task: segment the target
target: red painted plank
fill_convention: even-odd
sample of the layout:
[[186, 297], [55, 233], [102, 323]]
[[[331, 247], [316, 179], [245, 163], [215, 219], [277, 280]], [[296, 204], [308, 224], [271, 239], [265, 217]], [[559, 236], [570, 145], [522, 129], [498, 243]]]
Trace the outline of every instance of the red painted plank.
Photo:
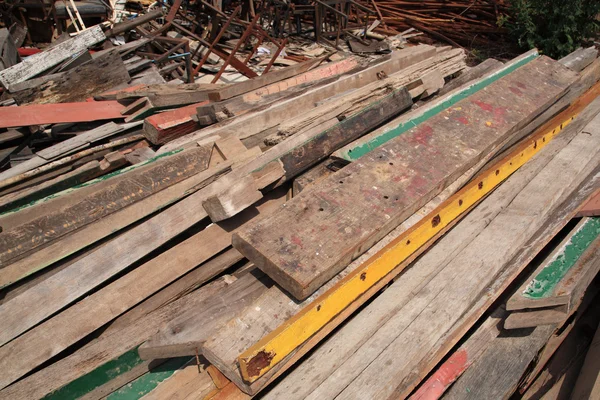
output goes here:
[[209, 104], [209, 101], [203, 101], [198, 103], [172, 110], [153, 115], [145, 119], [144, 124], [144, 134], [148, 140], [155, 144], [163, 144], [176, 138], [192, 132], [199, 127], [191, 117], [197, 113], [197, 107]]
[[595, 194], [591, 196], [589, 200], [585, 202], [578, 212], [576, 217], [593, 217], [600, 216], [600, 188]]
[[455, 382], [458, 377], [474, 362], [471, 359], [470, 361], [466, 350], [458, 350], [449, 357], [447, 361], [443, 363], [427, 381], [411, 396], [410, 400], [435, 400], [439, 399], [450, 385]]
[[55, 103], [51, 104], [38, 104], [22, 106], [6, 107], [0, 107], [0, 128], [60, 123], [82, 122], [111, 119], [120, 119], [124, 118], [120, 111], [125, 107], [116, 101], [102, 101], [98, 102]]

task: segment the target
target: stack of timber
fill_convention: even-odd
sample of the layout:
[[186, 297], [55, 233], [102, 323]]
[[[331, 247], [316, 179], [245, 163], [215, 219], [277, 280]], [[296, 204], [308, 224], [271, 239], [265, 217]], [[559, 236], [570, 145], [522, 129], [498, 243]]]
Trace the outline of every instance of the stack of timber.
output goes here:
[[[560, 355], [600, 319], [594, 300], [598, 292], [600, 120], [600, 60], [589, 48], [557, 62], [533, 50], [504, 63], [492, 59], [469, 70], [463, 49], [418, 45], [370, 60], [347, 54], [338, 60], [312, 59], [234, 84], [132, 81], [121, 51], [102, 51], [48, 79], [49, 70], [100, 42], [120, 29], [131, 33], [129, 26], [105, 31], [93, 27], [0, 72], [0, 80], [18, 105], [0, 107], [0, 146], [5, 149], [0, 180], [0, 399], [142, 398], [151, 399], [345, 398], [470, 397], [535, 393], [563, 360], [578, 394], [597, 390], [594, 335], [587, 335], [573, 360]], [[507, 375], [500, 366], [515, 365]]]

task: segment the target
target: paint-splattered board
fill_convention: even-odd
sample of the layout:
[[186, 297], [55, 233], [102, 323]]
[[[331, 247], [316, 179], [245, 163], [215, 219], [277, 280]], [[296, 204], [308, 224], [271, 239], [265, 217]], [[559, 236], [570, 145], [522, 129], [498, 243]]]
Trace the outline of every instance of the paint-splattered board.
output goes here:
[[409, 131], [364, 156], [325, 180], [316, 187], [287, 203], [277, 212], [256, 222], [233, 236], [233, 245], [243, 254], [298, 299], [304, 299], [343, 268], [354, 258], [361, 254], [437, 194], [479, 160], [500, 147], [517, 131], [563, 94], [576, 77], [574, 73], [547, 57], [540, 57]]

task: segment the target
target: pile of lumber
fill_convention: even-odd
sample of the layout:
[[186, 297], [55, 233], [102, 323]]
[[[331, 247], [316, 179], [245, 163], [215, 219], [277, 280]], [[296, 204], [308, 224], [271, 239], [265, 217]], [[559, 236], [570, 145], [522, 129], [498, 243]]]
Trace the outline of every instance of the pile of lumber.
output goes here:
[[595, 49], [585, 49], [557, 62], [533, 50], [505, 63], [492, 59], [468, 69], [463, 49], [419, 44], [371, 60], [344, 53], [339, 60], [311, 59], [234, 84], [129, 83], [119, 52], [107, 52], [65, 72], [61, 77], [18, 92], [13, 86], [29, 83], [52, 62], [68, 54], [92, 29], [1, 71], [0, 78], [17, 105], [0, 106], [0, 145], [7, 152], [0, 182], [0, 399], [188, 398], [192, 399], [306, 398], [498, 397], [539, 395], [557, 367], [571, 374], [552, 387], [577, 380], [576, 393], [597, 392], [595, 340], [590, 334], [572, 361], [570, 349], [600, 317], [596, 302], [600, 224], [598, 218], [600, 143], [600, 60]]

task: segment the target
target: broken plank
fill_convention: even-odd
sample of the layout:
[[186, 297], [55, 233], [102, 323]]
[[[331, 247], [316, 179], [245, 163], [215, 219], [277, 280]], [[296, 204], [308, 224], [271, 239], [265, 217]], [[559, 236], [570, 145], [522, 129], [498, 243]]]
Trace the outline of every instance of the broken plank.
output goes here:
[[268, 281], [260, 271], [256, 270], [244, 274], [224, 290], [208, 299], [203, 305], [202, 310], [191, 310], [186, 313], [181, 313], [161, 329], [159, 333], [152, 337], [137, 349], [141, 359], [159, 359], [198, 354], [200, 346], [215, 332], [267, 290], [270, 285]]
[[0, 107], [0, 128], [4, 128], [61, 123], [68, 123], [97, 121], [111, 119], [122, 119], [121, 110], [125, 107], [116, 101], [102, 101], [100, 102], [83, 102], [69, 103], [47, 104], [39, 104], [11, 107]]
[[20, 91], [13, 94], [18, 105], [76, 102], [84, 101], [88, 98], [119, 85], [130, 81], [130, 77], [118, 53], [109, 53], [104, 56], [96, 58], [72, 69], [34, 88]]
[[[275, 215], [257, 221], [247, 228], [234, 235], [233, 245], [243, 254], [298, 299], [305, 299], [319, 287], [437, 194], [450, 183], [532, 120], [540, 112], [561, 96], [575, 79], [575, 74], [548, 58], [541, 57], [489, 85], [485, 91], [480, 91], [457, 103], [456, 107], [393, 139], [383, 146], [366, 154], [357, 165], [349, 165], [320, 184], [318, 190], [314, 189], [288, 202], [285, 209]], [[521, 95], [510, 98], [502, 97], [510, 87], [522, 86]], [[320, 227], [318, 238], [313, 238], [311, 231], [316, 226]], [[287, 230], [283, 233], [272, 226], [285, 226]], [[539, 85], [545, 85], [546, 91], [534, 90]]]
[[459, 77], [453, 79], [449, 82], [439, 91], [438, 95], [441, 96], [446, 94], [476, 79], [478, 79], [492, 71], [500, 68], [504, 65], [502, 62], [492, 58], [488, 58], [474, 67], [470, 68], [468, 71], [462, 73]]
[[20, 63], [15, 65], [0, 72], [0, 82], [10, 91], [10, 85], [27, 80], [54, 66], [85, 49], [106, 39], [101, 27], [98, 25], [88, 29], [74, 37], [66, 40], [52, 47], [45, 51], [37, 53], [28, 57]]
[[[600, 236], [600, 218], [583, 218], [556, 248], [553, 252], [546, 257], [539, 266], [507, 301], [506, 307], [509, 311], [560, 306], [565, 306], [565, 312], [571, 311], [569, 306], [572, 300], [574, 285], [579, 279], [583, 279], [581, 283], [584, 289], [596, 274], [595, 259], [598, 255], [600, 250], [600, 241], [595, 240]], [[580, 275], [583, 269], [588, 269], [591, 277], [587, 279]]]

